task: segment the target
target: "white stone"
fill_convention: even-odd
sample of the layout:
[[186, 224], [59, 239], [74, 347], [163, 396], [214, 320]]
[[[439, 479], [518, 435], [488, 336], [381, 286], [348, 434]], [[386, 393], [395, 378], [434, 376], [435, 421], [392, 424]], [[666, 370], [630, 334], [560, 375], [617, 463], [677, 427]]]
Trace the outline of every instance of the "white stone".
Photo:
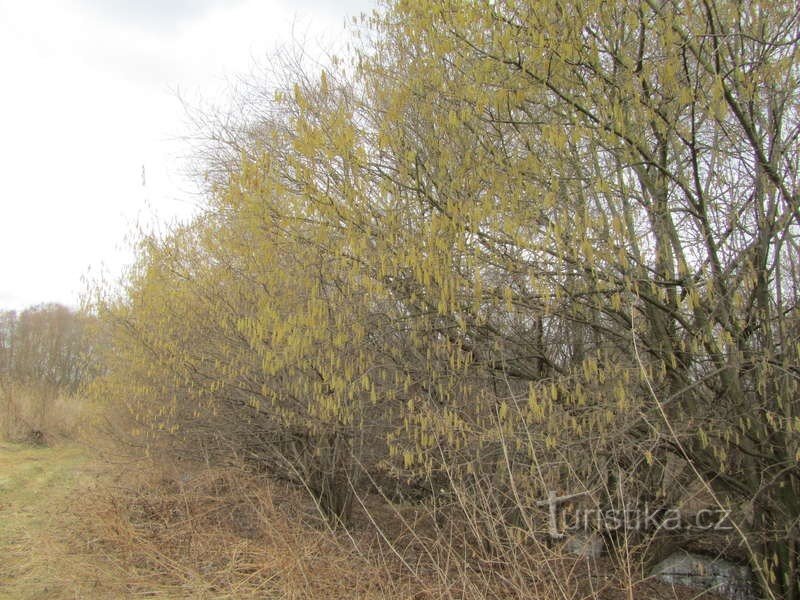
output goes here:
[[671, 555], [659, 563], [653, 568], [650, 574], [669, 584], [691, 586], [699, 589], [712, 591], [731, 600], [758, 600], [755, 590], [752, 573], [749, 567], [736, 564], [722, 559], [692, 554], [681, 550]]

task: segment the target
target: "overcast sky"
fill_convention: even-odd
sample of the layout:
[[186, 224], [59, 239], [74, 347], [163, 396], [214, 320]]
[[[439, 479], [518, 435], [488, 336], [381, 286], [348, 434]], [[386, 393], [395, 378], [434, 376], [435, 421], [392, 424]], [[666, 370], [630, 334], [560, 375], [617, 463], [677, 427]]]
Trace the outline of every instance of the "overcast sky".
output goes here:
[[168, 221], [189, 216], [198, 199], [190, 181], [182, 176], [189, 147], [182, 139], [191, 134], [177, 91], [192, 104], [213, 103], [225, 106], [233, 82], [276, 49], [300, 38], [307, 40], [309, 53], [318, 53], [345, 39], [344, 20], [374, 7], [374, 0], [0, 0], [0, 275], [0, 309], [17, 309], [45, 301], [77, 305], [85, 275], [95, 279], [101, 271], [115, 279], [130, 260], [129, 237], [138, 222]]

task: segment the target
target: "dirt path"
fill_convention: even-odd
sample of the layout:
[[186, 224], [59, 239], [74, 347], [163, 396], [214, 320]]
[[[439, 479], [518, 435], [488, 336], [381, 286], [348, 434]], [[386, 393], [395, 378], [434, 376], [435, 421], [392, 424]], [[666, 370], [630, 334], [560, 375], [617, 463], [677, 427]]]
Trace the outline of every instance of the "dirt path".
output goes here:
[[76, 490], [89, 476], [85, 471], [86, 457], [82, 450], [75, 447], [37, 448], [0, 442], [0, 600], [75, 598], [92, 597], [83, 594], [65, 582], [63, 574], [68, 573], [69, 553], [65, 547], [64, 530], [66, 509]]

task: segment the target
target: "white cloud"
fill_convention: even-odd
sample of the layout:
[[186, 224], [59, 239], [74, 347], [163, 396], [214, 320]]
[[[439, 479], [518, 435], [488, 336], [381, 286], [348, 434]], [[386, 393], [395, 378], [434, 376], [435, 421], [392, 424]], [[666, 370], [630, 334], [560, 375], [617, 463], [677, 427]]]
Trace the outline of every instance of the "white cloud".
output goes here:
[[85, 8], [111, 22], [115, 22], [127, 27], [135, 27], [150, 31], [155, 30], [170, 31], [185, 22], [201, 16], [211, 7], [215, 5], [223, 6], [233, 4], [236, 0], [78, 0], [77, 5], [81, 8]]
[[[340, 15], [330, 5], [303, 0], [298, 4], [254, 0], [153, 2], [77, 0], [71, 3], [57, 0], [33, 2], [0, 0], [0, 72], [4, 78], [0, 104], [0, 176], [0, 307], [18, 308], [35, 302], [54, 301], [76, 304], [86, 269], [104, 264], [113, 276], [130, 257], [125, 239], [138, 219], [168, 219], [190, 215], [194, 200], [190, 183], [182, 178], [180, 157], [190, 150], [180, 139], [186, 133], [184, 111], [174, 91], [178, 89], [191, 100], [223, 103], [230, 81], [291, 38], [293, 26], [318, 47], [309, 49], [312, 54], [341, 40], [345, 12], [354, 13], [371, 8], [371, 0], [350, 0]], [[142, 165], [146, 173], [146, 186], [142, 187]]]

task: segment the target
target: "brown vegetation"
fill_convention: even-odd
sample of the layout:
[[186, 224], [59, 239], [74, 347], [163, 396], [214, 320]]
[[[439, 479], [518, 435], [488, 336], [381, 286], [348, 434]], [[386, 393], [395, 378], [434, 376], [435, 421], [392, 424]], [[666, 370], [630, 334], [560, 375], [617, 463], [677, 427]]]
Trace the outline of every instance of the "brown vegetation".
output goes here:
[[[169, 478], [155, 470], [109, 487], [101, 487], [82, 501], [75, 539], [91, 539], [92, 554], [104, 557], [106, 586], [115, 570], [122, 584], [117, 593], [134, 596], [149, 592], [170, 597], [215, 598], [352, 598], [443, 599], [524, 598], [681, 599], [698, 596], [696, 590], [670, 588], [640, 575], [626, 581], [610, 559], [577, 559], [557, 547], [518, 546], [513, 560], [475, 559], [475, 548], [464, 547], [464, 529], [436, 527], [428, 506], [389, 506], [378, 498], [365, 499], [370, 514], [359, 511], [347, 532], [329, 530], [308, 496], [293, 487], [256, 477], [239, 467], [201, 469]], [[474, 558], [464, 562], [461, 552], [470, 552]]]
[[78, 393], [80, 386], [94, 375], [92, 350], [99, 337], [90, 335], [88, 330], [91, 318], [84, 313], [59, 305], [41, 305], [24, 310], [19, 314], [13, 311], [0, 311], [0, 440], [25, 440], [39, 444], [72, 437], [86, 416], [87, 401]]

